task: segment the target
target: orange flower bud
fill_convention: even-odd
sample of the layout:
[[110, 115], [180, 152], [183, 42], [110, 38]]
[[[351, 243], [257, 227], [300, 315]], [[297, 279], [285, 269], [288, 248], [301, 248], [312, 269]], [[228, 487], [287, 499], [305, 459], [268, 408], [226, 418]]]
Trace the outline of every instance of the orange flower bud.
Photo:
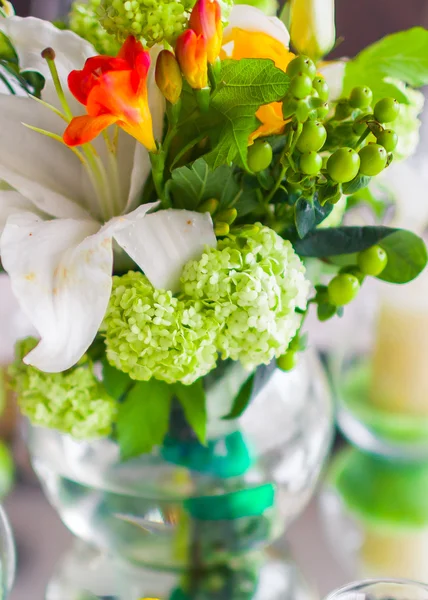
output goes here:
[[180, 68], [177, 60], [174, 54], [168, 50], [162, 50], [159, 55], [157, 61], [155, 74], [155, 78], [157, 85], [167, 100], [172, 104], [176, 104], [178, 101], [181, 95], [183, 84]]
[[176, 55], [183, 74], [191, 87], [195, 89], [202, 89], [208, 86], [208, 70], [207, 65], [208, 61], [207, 50], [207, 43], [204, 35], [197, 35], [194, 30], [189, 29], [182, 33], [177, 40], [176, 47]]
[[195, 5], [191, 14], [189, 24], [191, 29], [198, 35], [204, 35], [207, 41], [207, 48], [208, 62], [212, 64], [216, 61], [221, 51], [223, 35], [223, 28], [221, 20], [221, 9], [217, 0], [198, 0]]

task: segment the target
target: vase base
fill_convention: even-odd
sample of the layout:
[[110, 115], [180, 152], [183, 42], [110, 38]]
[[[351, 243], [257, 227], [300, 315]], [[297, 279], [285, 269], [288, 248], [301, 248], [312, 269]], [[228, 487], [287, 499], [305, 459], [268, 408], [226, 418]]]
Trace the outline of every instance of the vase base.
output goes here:
[[45, 600], [139, 600], [145, 598], [155, 598], [161, 600], [237, 600], [318, 600], [318, 596], [304, 580], [298, 568], [285, 550], [274, 546], [265, 551], [257, 569], [244, 572], [228, 572], [226, 579], [218, 572], [198, 585], [198, 591], [192, 593], [184, 592], [180, 587], [183, 583], [183, 574], [166, 571], [144, 569], [122, 562], [77, 540], [73, 547], [61, 561], [47, 588]]

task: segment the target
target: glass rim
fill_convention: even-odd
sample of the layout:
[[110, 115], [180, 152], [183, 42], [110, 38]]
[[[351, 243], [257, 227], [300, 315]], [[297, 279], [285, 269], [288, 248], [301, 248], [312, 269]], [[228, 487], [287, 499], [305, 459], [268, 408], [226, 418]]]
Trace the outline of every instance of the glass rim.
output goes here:
[[16, 568], [16, 553], [13, 532], [4, 508], [0, 504], [0, 559], [2, 563], [2, 568], [4, 580], [3, 583], [4, 588], [8, 593], [11, 589], [15, 580]]
[[355, 582], [347, 585], [337, 590], [325, 598], [325, 600], [340, 600], [340, 596], [345, 593], [364, 591], [365, 589], [378, 584], [393, 584], [410, 586], [411, 588], [428, 592], [428, 585], [420, 582], [404, 579], [384, 578], [386, 579], [371, 579]]

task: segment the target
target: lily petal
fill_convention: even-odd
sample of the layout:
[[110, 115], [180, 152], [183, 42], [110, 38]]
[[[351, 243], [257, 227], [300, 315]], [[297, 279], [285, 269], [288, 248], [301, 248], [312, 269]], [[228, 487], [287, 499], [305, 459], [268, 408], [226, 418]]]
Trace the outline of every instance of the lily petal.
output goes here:
[[81, 67], [87, 59], [95, 55], [96, 51], [91, 44], [72, 32], [59, 29], [47, 21], [32, 17], [23, 18], [15, 16], [5, 19], [0, 19], [0, 29], [9, 37], [16, 48], [19, 56], [21, 68], [27, 70], [34, 70], [39, 72], [46, 78], [46, 84], [43, 94], [43, 99], [57, 106], [59, 104], [46, 61], [42, 58], [41, 53], [47, 47], [53, 48], [57, 56], [56, 65], [65, 91], [67, 92], [66, 82], [70, 72]]
[[290, 41], [290, 35], [286, 27], [282, 21], [276, 17], [269, 17], [262, 11], [250, 5], [235, 5], [232, 10], [228, 27], [224, 30], [223, 39], [223, 44], [226, 44], [233, 39], [233, 29], [237, 28], [247, 31], [264, 33], [282, 43], [288, 49]]
[[34, 212], [35, 207], [31, 202], [16, 191], [0, 190], [0, 237], [8, 219], [11, 215], [23, 212]]
[[104, 316], [110, 296], [112, 281], [111, 277], [113, 257], [112, 240], [99, 230], [99, 225], [90, 221], [65, 219], [43, 221], [34, 213], [12, 215], [8, 220], [1, 239], [2, 262], [11, 279], [13, 289], [22, 309], [38, 331], [41, 340], [37, 347], [25, 358], [25, 362], [47, 372], [58, 372], [68, 369], [78, 361], [94, 339]]
[[345, 72], [346, 64], [346, 60], [338, 60], [336, 61], [328, 62], [321, 66], [320, 71], [325, 78], [327, 83], [329, 87], [330, 97], [331, 100], [334, 101], [340, 98], [342, 94]]
[[42, 135], [25, 127], [22, 123], [30, 121], [31, 125], [51, 132], [61, 134], [64, 128], [63, 120], [31, 98], [0, 95], [0, 177], [37, 206], [37, 208], [50, 215], [61, 218], [90, 218], [84, 207], [86, 206], [82, 164], [69, 148], [50, 138]]
[[178, 291], [181, 273], [185, 264], [190, 260], [199, 258], [206, 246], [216, 247], [217, 242], [210, 215], [184, 210], [170, 209], [147, 215], [143, 220], [139, 220], [114, 235], [117, 242], [138, 265], [144, 272], [155, 288], [170, 290], [174, 292]]

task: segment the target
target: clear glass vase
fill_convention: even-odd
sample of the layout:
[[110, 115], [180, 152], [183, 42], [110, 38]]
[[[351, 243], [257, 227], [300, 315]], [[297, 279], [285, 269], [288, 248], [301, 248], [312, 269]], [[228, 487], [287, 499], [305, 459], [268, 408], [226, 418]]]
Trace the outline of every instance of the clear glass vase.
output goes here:
[[14, 583], [16, 559], [14, 541], [12, 531], [8, 520], [3, 508], [0, 507], [0, 600], [6, 600]]
[[420, 584], [409, 581], [389, 580], [371, 580], [363, 582], [352, 584], [341, 589], [329, 596], [326, 600], [427, 600], [428, 596], [428, 587]]
[[[265, 369], [257, 374], [258, 392], [243, 415], [237, 421], [226, 421], [221, 417], [228, 413], [237, 392], [248, 375], [236, 364], [212, 382], [207, 391], [207, 408], [209, 420], [207, 446], [201, 446], [183, 424], [180, 411], [172, 412], [170, 431], [162, 447], [150, 454], [125, 462], [120, 461], [118, 446], [112, 439], [105, 439], [87, 443], [40, 428], [30, 428], [29, 445], [34, 467], [49, 499], [66, 525], [77, 537], [98, 550], [101, 563], [107, 557], [141, 573], [144, 581], [151, 570], [170, 574], [170, 578], [187, 577], [189, 572], [213, 573], [220, 582], [243, 577], [242, 587], [255, 589], [247, 598], [254, 598], [260, 565], [279, 561], [275, 550], [269, 549], [282, 535], [289, 524], [302, 510], [312, 494], [331, 442], [333, 421], [330, 394], [323, 370], [316, 356], [308, 351], [294, 371], [286, 373], [278, 369]], [[128, 595], [115, 593], [112, 598], [135, 600]], [[115, 579], [130, 581], [139, 577], [119, 576]], [[140, 596], [150, 596], [143, 585]], [[170, 589], [166, 596], [156, 592], [155, 597], [169, 597]], [[194, 594], [192, 598], [206, 597]]]

